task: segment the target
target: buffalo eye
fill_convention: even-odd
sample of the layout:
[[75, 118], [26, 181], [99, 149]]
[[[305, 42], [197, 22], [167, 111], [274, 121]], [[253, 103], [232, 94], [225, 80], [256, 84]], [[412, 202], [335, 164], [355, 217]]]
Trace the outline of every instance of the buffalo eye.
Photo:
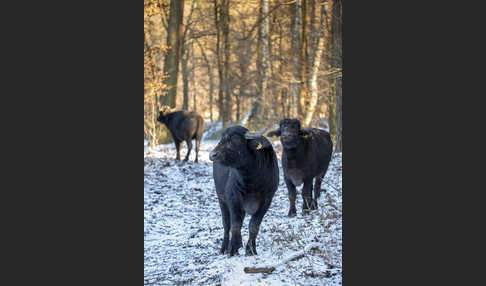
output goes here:
[[237, 136], [232, 136], [231, 139], [231, 143], [235, 145], [241, 145], [241, 138]]

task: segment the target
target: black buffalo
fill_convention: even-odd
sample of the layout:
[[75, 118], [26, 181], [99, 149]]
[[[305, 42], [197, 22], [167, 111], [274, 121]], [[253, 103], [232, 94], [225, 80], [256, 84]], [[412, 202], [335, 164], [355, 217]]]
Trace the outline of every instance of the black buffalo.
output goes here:
[[180, 149], [182, 141], [186, 141], [188, 151], [184, 161], [187, 161], [191, 152], [192, 146], [192, 140], [195, 139], [196, 147], [195, 145], [196, 153], [195, 162], [198, 162], [198, 153], [204, 129], [204, 119], [198, 114], [196, 112], [180, 111], [171, 112], [169, 108], [164, 107], [157, 119], [160, 122], [166, 125], [174, 141], [177, 152], [176, 160], [180, 160]]
[[[266, 136], [279, 136], [283, 147], [282, 161], [282, 165], [284, 173], [284, 179], [288, 189], [288, 194], [290, 205], [288, 216], [291, 217], [296, 215], [296, 209], [295, 205], [296, 195], [296, 186], [304, 185], [302, 189], [303, 209], [304, 214], [310, 209], [317, 209], [317, 200], [320, 196], [321, 186], [321, 182], [327, 171], [331, 157], [333, 146], [329, 133], [324, 130], [315, 128], [301, 128], [300, 120], [294, 119], [282, 119], [279, 124], [279, 129], [269, 132]], [[312, 197], [313, 183], [315, 177], [314, 192], [314, 197]]]
[[[246, 212], [252, 216], [249, 225], [249, 238], [246, 248], [246, 255], [257, 255], [255, 242], [262, 220], [270, 205], [278, 186], [279, 178], [279, 173], [277, 159], [271, 144], [267, 139], [259, 134], [249, 132], [246, 128], [239, 126], [228, 127], [223, 133], [221, 140], [210, 154], [210, 159], [213, 163], [213, 176], [221, 210], [224, 230], [224, 237], [221, 249], [222, 254], [227, 253], [231, 256], [238, 254], [238, 249], [242, 246], [241, 229]], [[231, 242], [228, 241], [231, 230]]]

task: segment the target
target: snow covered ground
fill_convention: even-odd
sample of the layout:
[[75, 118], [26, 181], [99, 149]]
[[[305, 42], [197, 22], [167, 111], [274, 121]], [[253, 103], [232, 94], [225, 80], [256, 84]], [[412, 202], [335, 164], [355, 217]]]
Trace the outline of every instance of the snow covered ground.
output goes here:
[[[297, 217], [287, 218], [289, 205], [286, 188], [280, 163], [281, 147], [278, 141], [272, 142], [279, 158], [280, 176], [279, 186], [269, 210], [264, 218], [256, 241], [258, 255], [250, 257], [244, 256], [244, 248], [239, 249], [240, 256], [231, 257], [219, 254], [223, 233], [222, 222], [212, 175], [212, 164], [209, 158], [209, 153], [216, 145], [218, 141], [202, 141], [199, 157], [200, 163], [194, 163], [195, 150], [191, 151], [190, 162], [175, 162], [175, 147], [171, 144], [148, 148], [145, 158], [147, 164], [144, 168], [144, 285], [342, 285], [342, 172], [341, 153], [334, 154], [328, 171], [321, 186], [328, 191], [323, 192], [318, 202], [319, 209], [306, 216], [301, 215], [302, 200], [299, 186], [297, 200]], [[273, 273], [246, 274], [242, 269], [256, 266], [277, 266]], [[309, 251], [302, 258], [282, 264], [281, 262], [313, 243], [320, 247]], [[247, 216], [242, 227], [243, 245], [247, 242], [249, 216]], [[181, 153], [182, 159], [187, 151], [185, 143]]]

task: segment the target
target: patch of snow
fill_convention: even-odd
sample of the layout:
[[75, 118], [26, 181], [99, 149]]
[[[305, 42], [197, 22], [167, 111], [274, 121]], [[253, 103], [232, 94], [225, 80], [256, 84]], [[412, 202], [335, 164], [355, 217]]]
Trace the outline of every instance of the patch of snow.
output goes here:
[[[173, 144], [162, 145], [148, 148], [144, 170], [144, 285], [213, 285], [217, 284], [228, 285], [342, 285], [342, 172], [341, 153], [335, 153], [321, 187], [328, 192], [322, 192], [318, 204], [319, 209], [306, 216], [301, 215], [302, 198], [298, 189], [297, 204], [297, 217], [287, 218], [289, 204], [280, 161], [279, 141], [272, 142], [279, 158], [280, 176], [279, 186], [268, 211], [264, 218], [256, 241], [258, 256], [244, 256], [244, 247], [239, 250], [240, 255], [232, 257], [219, 254], [223, 233], [221, 214], [214, 187], [212, 172], [212, 163], [209, 159], [209, 152], [218, 144], [217, 140], [209, 141], [202, 140], [199, 155], [199, 163], [194, 163], [195, 150], [192, 150], [189, 162], [175, 161], [175, 148]], [[243, 268], [264, 265], [277, 268], [270, 274], [261, 273], [253, 274], [246, 274]], [[319, 249], [306, 251], [304, 257], [294, 261], [286, 261], [296, 253], [317, 244]], [[243, 246], [248, 241], [248, 215], [243, 224], [242, 230]], [[181, 158], [185, 156], [186, 148], [181, 149]]]

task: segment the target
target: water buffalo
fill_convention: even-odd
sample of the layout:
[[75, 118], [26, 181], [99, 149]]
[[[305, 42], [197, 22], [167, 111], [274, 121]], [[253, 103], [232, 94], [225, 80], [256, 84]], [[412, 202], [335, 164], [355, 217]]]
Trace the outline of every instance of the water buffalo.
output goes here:
[[[325, 130], [314, 128], [301, 128], [300, 120], [294, 119], [282, 119], [279, 124], [279, 128], [268, 133], [267, 136], [279, 136], [283, 147], [282, 161], [282, 165], [284, 173], [284, 179], [288, 189], [288, 194], [290, 205], [288, 216], [291, 217], [296, 215], [296, 209], [295, 205], [296, 195], [296, 186], [304, 184], [302, 189], [303, 209], [304, 215], [310, 209], [317, 209], [317, 200], [320, 196], [321, 186], [321, 182], [327, 171], [331, 158], [333, 146], [329, 133]], [[314, 198], [312, 197], [313, 181], [315, 177], [314, 192]]]
[[204, 121], [202, 117], [195, 112], [181, 111], [172, 111], [167, 107], [163, 107], [157, 119], [160, 122], [166, 125], [174, 141], [177, 153], [176, 160], [180, 160], [180, 149], [182, 141], [185, 141], [187, 145], [188, 151], [184, 161], [187, 161], [191, 152], [192, 146], [192, 140], [195, 139], [196, 147], [195, 146], [196, 152], [195, 162], [198, 162], [198, 153], [204, 129]]
[[[256, 255], [256, 238], [261, 222], [271, 203], [279, 182], [279, 173], [277, 159], [271, 143], [260, 134], [250, 133], [246, 128], [239, 126], [228, 127], [223, 133], [221, 140], [210, 154], [210, 159], [213, 163], [213, 176], [221, 210], [224, 230], [224, 237], [221, 249], [222, 254], [227, 253], [231, 256], [238, 254], [238, 250], [242, 245], [241, 228], [246, 212], [252, 216], [249, 225], [249, 238], [246, 248], [246, 255]], [[231, 241], [228, 240], [231, 230]]]

